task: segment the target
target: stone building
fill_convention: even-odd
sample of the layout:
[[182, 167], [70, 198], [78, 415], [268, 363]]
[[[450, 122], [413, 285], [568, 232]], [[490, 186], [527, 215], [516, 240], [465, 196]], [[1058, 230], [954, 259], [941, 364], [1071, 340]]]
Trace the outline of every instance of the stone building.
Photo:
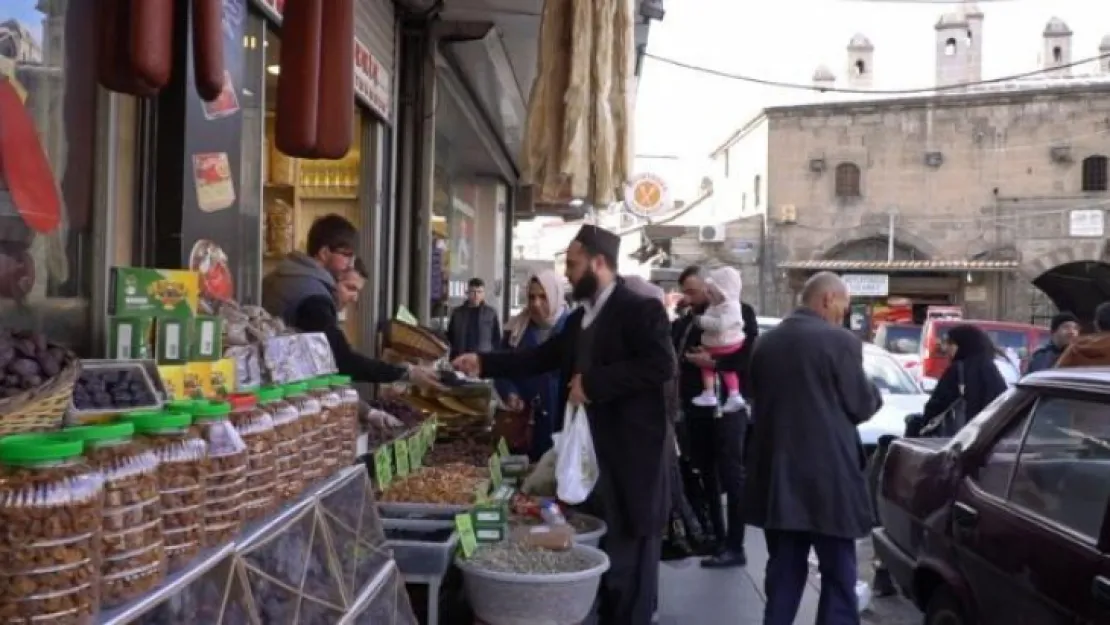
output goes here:
[[[693, 226], [665, 241], [672, 268], [695, 262], [726, 262], [742, 266], [749, 298], [767, 315], [788, 311], [804, 278], [821, 269], [840, 272], [872, 285], [875, 303], [897, 295], [912, 301], [919, 316], [930, 303], [963, 305], [967, 317], [1041, 322], [1058, 308], [1089, 318], [1097, 304], [1110, 298], [1110, 270], [1104, 214], [1110, 203], [1110, 58], [1100, 60], [1097, 72], [1079, 75], [1086, 66], [1072, 67], [1072, 59], [1110, 53], [1110, 35], [1097, 50], [1071, 50], [1071, 29], [1056, 17], [1047, 22], [1043, 35], [1043, 73], [1021, 80], [981, 83], [983, 14], [973, 4], [936, 22], [936, 91], [909, 96], [861, 98], [859, 94], [826, 93], [818, 103], [767, 108], [713, 152], [718, 185], [740, 185], [744, 218], [725, 227], [725, 236], [712, 238]], [[881, 63], [881, 53], [859, 34], [847, 45], [848, 86], [870, 85], [874, 63]], [[827, 89], [838, 84], [828, 67], [820, 66], [814, 76], [814, 86]], [[756, 250], [739, 260], [733, 250], [737, 240]]]

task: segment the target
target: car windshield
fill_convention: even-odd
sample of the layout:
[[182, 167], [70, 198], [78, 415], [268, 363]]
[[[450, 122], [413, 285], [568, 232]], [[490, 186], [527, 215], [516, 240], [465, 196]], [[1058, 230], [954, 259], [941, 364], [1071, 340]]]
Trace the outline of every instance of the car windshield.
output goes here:
[[865, 350], [863, 362], [865, 372], [868, 377], [881, 391], [898, 395], [918, 394], [922, 393], [920, 388], [897, 361], [885, 354]]
[[1015, 357], [1022, 360], [1028, 356], [1027, 333], [1020, 330], [1011, 330], [991, 329], [985, 326], [983, 329], [991, 339], [993, 343], [1010, 357]]
[[913, 325], [888, 325], [883, 328], [882, 342], [881, 347], [894, 354], [918, 354], [922, 333], [921, 327]]

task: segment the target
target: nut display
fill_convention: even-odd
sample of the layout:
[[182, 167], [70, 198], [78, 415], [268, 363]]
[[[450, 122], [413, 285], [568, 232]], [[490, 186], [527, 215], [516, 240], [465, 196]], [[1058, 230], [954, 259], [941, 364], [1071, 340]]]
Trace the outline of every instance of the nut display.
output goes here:
[[99, 472], [85, 464], [81, 458], [83, 446], [80, 441], [66, 440], [55, 436], [27, 434], [0, 439], [0, 527], [5, 528], [0, 534], [0, 623], [28, 623], [60, 619], [74, 623], [88, 622], [99, 608], [97, 577], [100, 565], [103, 480]]
[[381, 501], [404, 503], [423, 503], [453, 505], [467, 505], [473, 503], [476, 490], [482, 482], [488, 479], [486, 472], [478, 468], [457, 464], [433, 467], [420, 470], [413, 474], [395, 481], [382, 494]]
[[28, 331], [0, 330], [0, 398], [7, 398], [18, 394], [25, 390], [36, 388], [72, 364], [76, 357], [72, 353], [61, 347], [49, 344], [44, 334]]
[[437, 443], [428, 453], [424, 461], [426, 465], [435, 466], [452, 464], [456, 463], [475, 466], [487, 466], [490, 454], [490, 446], [486, 442], [470, 440], [451, 440]]
[[285, 385], [285, 398], [298, 409], [302, 426], [301, 444], [302, 470], [303, 481], [306, 486], [314, 483], [323, 476], [323, 448], [322, 433], [320, 427], [320, 418], [321, 406], [317, 399], [308, 394], [308, 386], [303, 383]]
[[[135, 429], [137, 439], [143, 442], [157, 456], [159, 463], [157, 472], [165, 550], [169, 571], [177, 570], [192, 560], [200, 551], [203, 531], [206, 478], [208, 474], [207, 455], [208, 445], [191, 429], [192, 417], [183, 413], [164, 412], [126, 415]], [[109, 538], [124, 542], [135, 540], [125, 532]]]
[[276, 493], [280, 501], [285, 502], [297, 497], [303, 489], [302, 460], [300, 445], [302, 430], [299, 411], [295, 406], [284, 399], [285, 391], [281, 386], [268, 386], [259, 390], [258, 394], [260, 406], [270, 414], [273, 420], [276, 437], [276, 461], [278, 477]]
[[238, 533], [243, 521], [242, 503], [248, 459], [247, 447], [239, 433], [230, 420], [231, 406], [228, 402], [211, 401], [195, 406], [193, 413], [194, 424], [199, 428], [208, 447], [208, 473], [206, 478], [204, 516], [205, 546], [212, 547], [228, 542]]
[[320, 410], [318, 419], [322, 449], [322, 465], [323, 477], [328, 477], [334, 474], [340, 467], [346, 454], [342, 447], [342, 443], [339, 426], [341, 417], [340, 410], [341, 402], [339, 393], [333, 390], [329, 377], [321, 377], [311, 380], [308, 384], [308, 393], [319, 402]]
[[341, 466], [349, 464], [355, 461], [358, 455], [359, 415], [360, 397], [357, 391], [351, 384], [352, 377], [344, 375], [335, 375], [330, 378], [331, 388], [338, 393], [340, 402], [337, 409], [338, 434], [340, 441], [340, 448], [345, 455], [340, 458]]
[[[59, 437], [83, 442], [86, 462], [101, 473], [104, 485], [103, 530], [101, 603], [109, 606], [135, 598], [157, 585], [164, 578], [165, 562], [161, 532], [160, 495], [157, 476], [158, 460], [154, 452], [133, 440], [134, 424], [125, 421], [119, 423], [71, 428], [60, 432]], [[149, 539], [147, 543], [127, 545], [126, 549], [117, 549], [119, 533], [135, 527], [150, 528], [137, 536]], [[144, 574], [138, 577], [139, 583], [125, 584], [118, 580], [129, 578], [141, 570]]]
[[272, 511], [276, 504], [275, 487], [278, 477], [276, 457], [277, 435], [275, 431], [273, 419], [269, 412], [261, 408], [256, 394], [244, 394], [229, 395], [228, 400], [232, 408], [230, 419], [246, 445], [248, 462], [245, 477], [242, 503], [245, 519], [256, 519]]

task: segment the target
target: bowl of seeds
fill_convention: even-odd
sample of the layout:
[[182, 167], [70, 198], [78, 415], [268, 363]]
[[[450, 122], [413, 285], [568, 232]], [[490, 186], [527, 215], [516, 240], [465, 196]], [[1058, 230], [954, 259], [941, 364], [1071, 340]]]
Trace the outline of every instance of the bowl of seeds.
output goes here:
[[602, 551], [593, 547], [577, 544], [567, 551], [555, 551], [508, 542], [480, 546], [468, 559], [459, 558], [455, 563], [462, 572], [467, 598], [477, 618], [489, 625], [573, 625], [585, 621], [594, 602], [602, 575], [609, 569], [610, 561]]

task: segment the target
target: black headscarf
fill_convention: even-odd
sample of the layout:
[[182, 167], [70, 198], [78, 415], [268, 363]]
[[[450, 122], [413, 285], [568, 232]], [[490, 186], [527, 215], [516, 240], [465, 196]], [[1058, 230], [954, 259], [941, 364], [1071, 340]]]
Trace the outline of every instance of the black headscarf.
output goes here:
[[949, 329], [946, 339], [956, 344], [958, 348], [952, 362], [942, 375], [924, 409], [924, 418], [929, 419], [944, 412], [961, 396], [960, 381], [961, 369], [963, 376], [963, 394], [966, 417], [968, 421], [1007, 389], [1005, 381], [994, 362], [997, 352], [992, 340], [983, 330], [971, 324], [961, 324]]
[[946, 340], [950, 341], [958, 347], [957, 351], [953, 359], [954, 361], [969, 360], [985, 357], [993, 361], [996, 354], [996, 350], [992, 340], [982, 329], [970, 324], [960, 324], [951, 328], [946, 335]]

